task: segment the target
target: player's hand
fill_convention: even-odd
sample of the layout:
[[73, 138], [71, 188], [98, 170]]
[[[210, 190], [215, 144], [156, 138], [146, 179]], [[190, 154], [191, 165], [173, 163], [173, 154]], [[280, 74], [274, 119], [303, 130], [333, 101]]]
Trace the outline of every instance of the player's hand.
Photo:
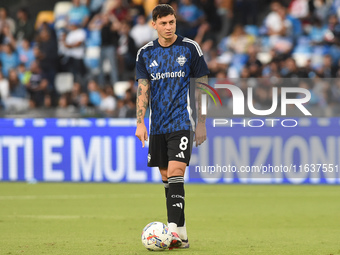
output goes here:
[[205, 123], [198, 123], [196, 128], [195, 137], [196, 147], [202, 144], [206, 139], [206, 128]]
[[148, 136], [146, 127], [144, 123], [140, 124], [137, 124], [136, 134], [135, 132], [136, 137], [138, 137], [138, 138], [142, 143], [144, 149], [145, 146], [145, 141], [148, 141]]

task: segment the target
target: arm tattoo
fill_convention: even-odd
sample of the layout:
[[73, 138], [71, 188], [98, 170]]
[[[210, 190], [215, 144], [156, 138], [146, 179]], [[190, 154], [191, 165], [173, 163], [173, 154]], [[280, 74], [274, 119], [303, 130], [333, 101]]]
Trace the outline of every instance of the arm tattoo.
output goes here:
[[148, 106], [150, 86], [150, 81], [147, 79], [139, 79], [138, 81], [137, 100], [136, 104], [137, 116], [137, 122], [138, 124], [142, 123]]
[[147, 79], [140, 79], [138, 80], [139, 84], [142, 84], [144, 86], [149, 86], [150, 85], [150, 81]]

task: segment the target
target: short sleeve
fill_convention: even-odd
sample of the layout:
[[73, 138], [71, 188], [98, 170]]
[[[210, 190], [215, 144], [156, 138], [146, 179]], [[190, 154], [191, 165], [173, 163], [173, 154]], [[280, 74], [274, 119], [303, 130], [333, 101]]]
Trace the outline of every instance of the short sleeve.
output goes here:
[[137, 57], [136, 64], [136, 79], [138, 82], [138, 79], [149, 79], [149, 74], [146, 69], [145, 64], [143, 59], [142, 54], [140, 51]]
[[203, 56], [203, 53], [199, 45], [195, 42], [193, 46], [195, 47], [191, 47], [192, 58], [191, 65], [191, 72], [195, 78], [199, 78], [203, 76], [207, 75], [210, 73], [206, 63]]

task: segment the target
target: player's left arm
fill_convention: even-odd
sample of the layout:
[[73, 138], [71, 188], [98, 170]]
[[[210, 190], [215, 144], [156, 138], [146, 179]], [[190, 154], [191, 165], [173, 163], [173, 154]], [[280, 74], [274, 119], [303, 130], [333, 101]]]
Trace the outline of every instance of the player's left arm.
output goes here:
[[[197, 93], [197, 97], [198, 109], [197, 114], [198, 112], [198, 119], [195, 134], [196, 147], [203, 143], [206, 139], [207, 138], [206, 131], [206, 114], [203, 114], [202, 109], [202, 94], [206, 94], [205, 93], [202, 89], [205, 87], [201, 84], [207, 84], [208, 82], [208, 76], [206, 75], [196, 79]], [[207, 108], [207, 101], [206, 103], [206, 110]]]

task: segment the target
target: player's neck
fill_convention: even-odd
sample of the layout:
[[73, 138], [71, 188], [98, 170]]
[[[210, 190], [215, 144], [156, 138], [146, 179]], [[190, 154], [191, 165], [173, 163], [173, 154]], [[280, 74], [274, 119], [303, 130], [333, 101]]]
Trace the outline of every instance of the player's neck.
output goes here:
[[171, 45], [176, 41], [177, 37], [177, 36], [175, 33], [174, 36], [168, 39], [160, 37], [158, 39], [158, 43], [163, 47], [167, 47]]

